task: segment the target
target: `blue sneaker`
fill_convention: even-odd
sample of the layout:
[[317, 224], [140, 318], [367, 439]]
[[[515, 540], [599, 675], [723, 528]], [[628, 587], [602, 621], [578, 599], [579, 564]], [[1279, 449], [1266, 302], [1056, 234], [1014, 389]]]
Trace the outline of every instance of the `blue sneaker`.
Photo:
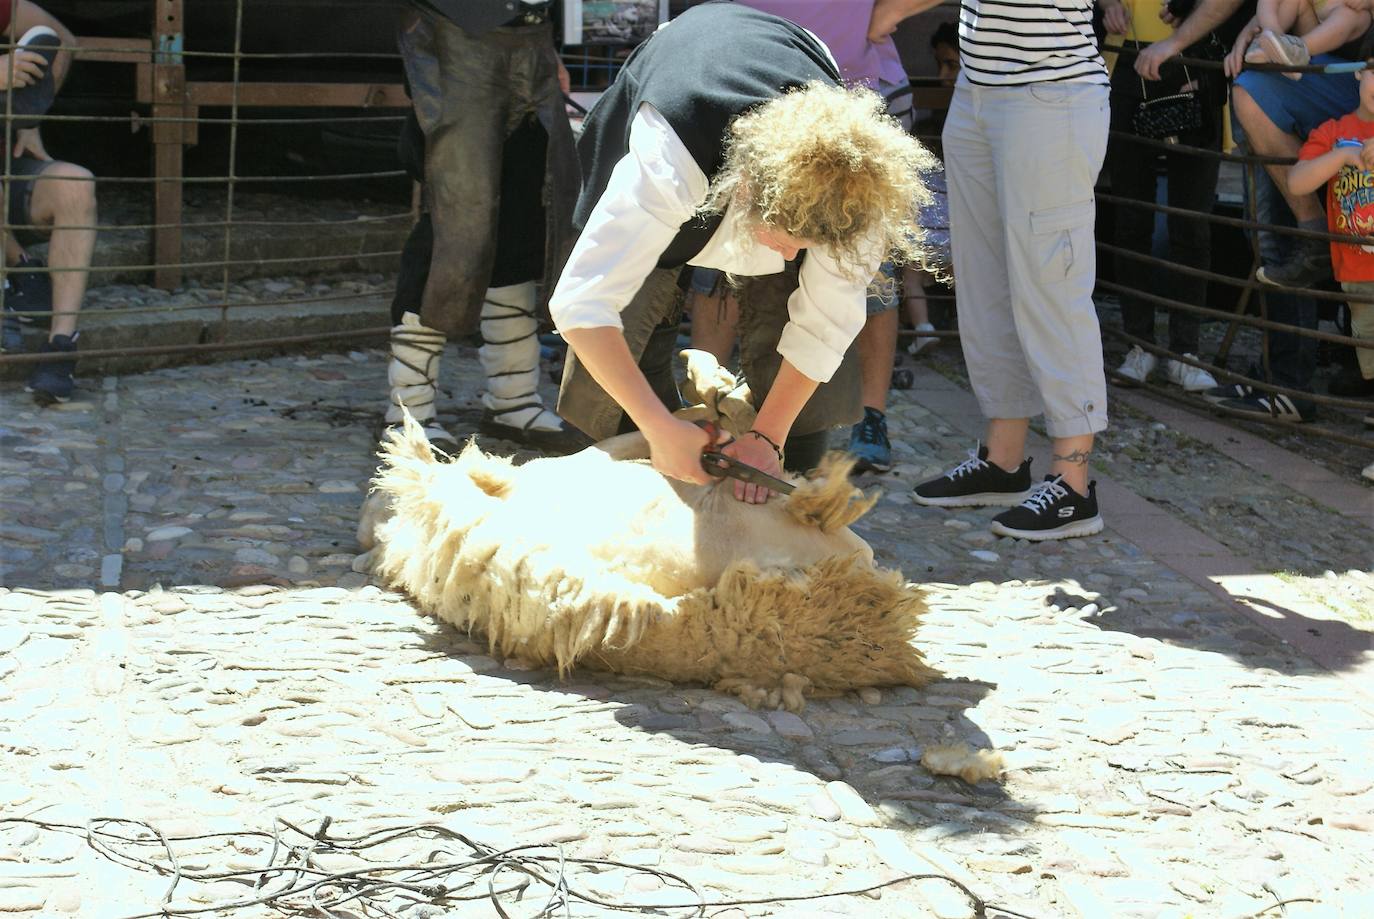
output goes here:
[[865, 407], [863, 420], [853, 427], [848, 450], [857, 460], [855, 470], [859, 472], [869, 471], [886, 472], [892, 468], [891, 447], [888, 435], [885, 414], [880, 410], [870, 407]]
[[35, 402], [43, 406], [70, 400], [74, 387], [73, 374], [75, 370], [78, 333], [71, 336], [58, 335], [43, 344], [40, 353], [51, 353], [62, 357], [37, 363], [26, 385], [26, 390], [33, 394]]

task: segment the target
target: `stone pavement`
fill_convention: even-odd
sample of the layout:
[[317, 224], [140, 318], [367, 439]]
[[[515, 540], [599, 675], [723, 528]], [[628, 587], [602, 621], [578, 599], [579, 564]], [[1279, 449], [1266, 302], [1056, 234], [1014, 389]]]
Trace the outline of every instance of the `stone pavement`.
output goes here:
[[[919, 369], [917, 390], [895, 394], [890, 419], [900, 464], [861, 529], [881, 560], [927, 586], [930, 611], [917, 640], [946, 678], [920, 691], [904, 688], [811, 702], [802, 714], [754, 711], [710, 690], [580, 672], [569, 679], [487, 656], [481, 641], [425, 617], [354, 570], [353, 525], [367, 477], [386, 369], [378, 351], [233, 362], [82, 381], [80, 400], [58, 411], [36, 411], [14, 383], [0, 387], [0, 762], [0, 911], [107, 918], [157, 911], [170, 878], [116, 864], [74, 836], [5, 820], [22, 816], [75, 825], [100, 816], [148, 820], [168, 835], [231, 834], [177, 845], [183, 871], [232, 871], [265, 863], [264, 843], [243, 834], [271, 829], [274, 814], [307, 828], [329, 815], [338, 835], [398, 824], [438, 823], [496, 846], [558, 842], [569, 855], [644, 865], [691, 879], [712, 899], [755, 899], [853, 889], [912, 872], [949, 874], [989, 901], [1030, 916], [1366, 916], [1374, 852], [1371, 513], [1357, 471], [1305, 469], [1302, 490], [1152, 416], [1149, 402], [1122, 399], [1097, 467], [1109, 529], [1101, 538], [1031, 546], [990, 536], [987, 511], [939, 511], [910, 504], [908, 486], [971, 448], [977, 413], [944, 357]], [[860, 896], [707, 909], [714, 916], [972, 916], [968, 903], [943, 881], [917, 881]], [[915, 763], [924, 747], [953, 740], [1004, 750], [1009, 770], [1001, 784], [932, 777]], [[682, 895], [649, 875], [613, 870], [575, 875], [572, 884], [609, 902], [670, 904]], [[453, 425], [470, 430], [478, 418], [474, 352], [464, 348], [444, 368]], [[197, 910], [253, 896], [251, 883], [179, 881], [172, 906]], [[488, 902], [416, 909], [397, 898], [339, 915], [496, 916]], [[385, 858], [421, 863], [436, 843], [391, 844]], [[508, 905], [512, 915], [535, 915], [544, 895]], [[259, 905], [212, 915], [280, 915]], [[575, 901], [570, 915], [613, 914]]]

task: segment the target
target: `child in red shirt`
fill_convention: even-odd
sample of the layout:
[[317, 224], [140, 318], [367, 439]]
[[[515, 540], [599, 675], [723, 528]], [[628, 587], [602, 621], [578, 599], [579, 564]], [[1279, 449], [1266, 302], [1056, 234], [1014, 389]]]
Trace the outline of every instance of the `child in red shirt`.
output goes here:
[[[1330, 233], [1374, 238], [1374, 72], [1366, 68], [1357, 75], [1360, 84], [1358, 109], [1348, 115], [1325, 122], [1313, 131], [1299, 153], [1299, 162], [1291, 169], [1288, 179], [1289, 190], [1299, 195], [1314, 192], [1325, 182], [1328, 186], [1326, 208]], [[1374, 241], [1366, 244], [1331, 242], [1333, 273], [1345, 292], [1355, 296], [1350, 305], [1354, 337], [1374, 340]], [[1361, 376], [1370, 393], [1374, 395], [1374, 347], [1359, 347], [1357, 351]]]

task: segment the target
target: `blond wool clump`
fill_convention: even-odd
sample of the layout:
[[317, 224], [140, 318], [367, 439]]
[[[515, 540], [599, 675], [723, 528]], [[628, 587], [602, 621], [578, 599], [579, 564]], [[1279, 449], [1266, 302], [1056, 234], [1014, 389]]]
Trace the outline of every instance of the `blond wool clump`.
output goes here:
[[883, 99], [872, 91], [811, 82], [736, 118], [726, 139], [726, 157], [702, 207], [702, 213], [723, 213], [733, 201], [744, 207], [742, 218], [828, 247], [847, 274], [867, 280], [873, 243], [893, 261], [933, 268], [934, 260], [924, 244], [925, 233], [918, 221], [919, 209], [934, 200], [922, 177], [941, 168], [936, 157], [886, 113]]

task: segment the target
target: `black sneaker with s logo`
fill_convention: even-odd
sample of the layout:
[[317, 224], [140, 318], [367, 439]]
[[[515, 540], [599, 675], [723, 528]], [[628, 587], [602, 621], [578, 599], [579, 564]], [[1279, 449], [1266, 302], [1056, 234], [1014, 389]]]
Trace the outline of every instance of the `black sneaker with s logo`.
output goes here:
[[1061, 476], [1049, 476], [1018, 506], [996, 516], [990, 529], [998, 535], [1035, 541], [1059, 539], [1092, 535], [1102, 531], [1104, 524], [1099, 514], [1095, 491], [1095, 482], [1090, 482], [1086, 498], [1080, 495], [1064, 482]]
[[1007, 471], [988, 461], [988, 449], [980, 443], [967, 459], [940, 477], [918, 484], [913, 490], [914, 501], [920, 505], [945, 507], [998, 506], [1015, 506], [1034, 492], [1030, 472], [1031, 459], [1025, 459], [1015, 471]]

